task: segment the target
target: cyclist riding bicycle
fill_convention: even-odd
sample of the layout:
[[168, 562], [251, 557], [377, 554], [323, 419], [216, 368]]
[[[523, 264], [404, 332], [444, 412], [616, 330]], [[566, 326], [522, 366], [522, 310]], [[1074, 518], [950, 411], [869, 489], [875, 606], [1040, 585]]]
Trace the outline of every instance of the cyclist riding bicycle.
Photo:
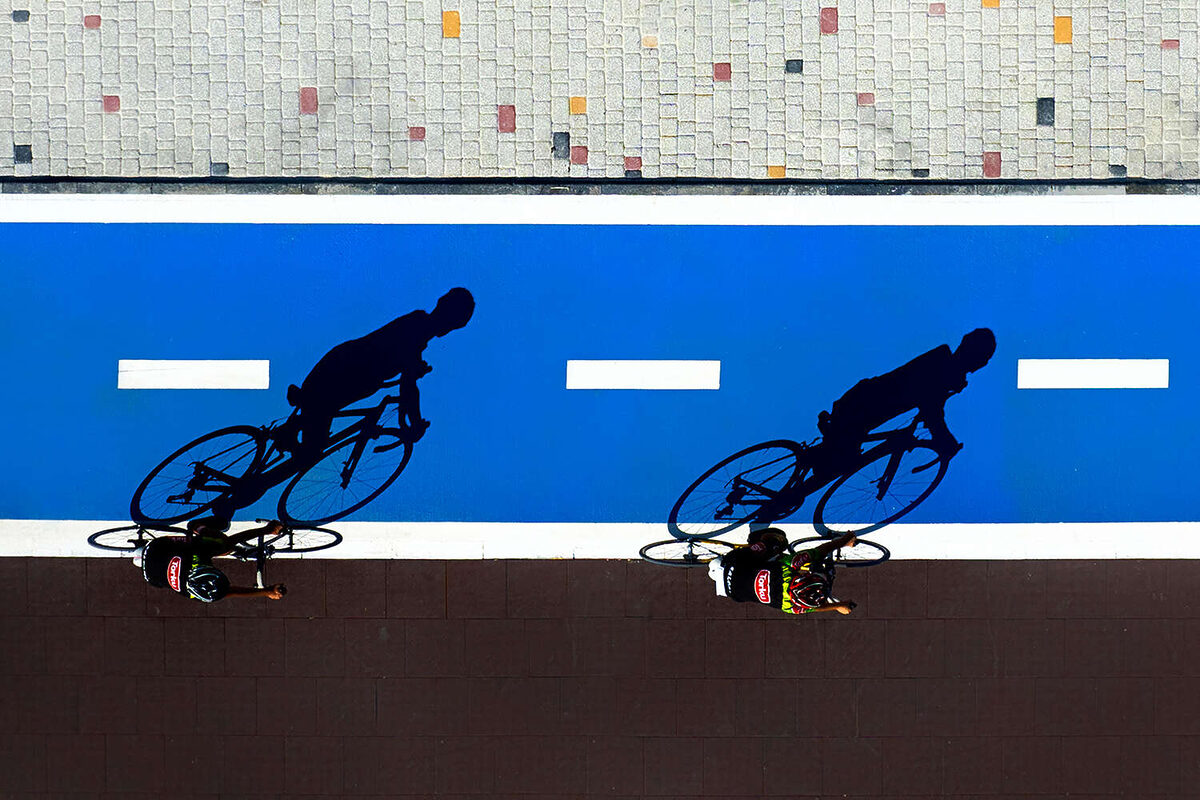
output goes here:
[[832, 578], [822, 567], [825, 557], [833, 550], [854, 544], [855, 536], [850, 533], [809, 550], [788, 554], [788, 540], [783, 531], [775, 528], [763, 528], [751, 532], [747, 545], [738, 547], [709, 563], [709, 575], [714, 580], [717, 594], [737, 602], [756, 602], [794, 614], [828, 611], [850, 614], [856, 603], [836, 600], [831, 596]]
[[987, 364], [997, 347], [994, 333], [985, 327], [968, 332], [954, 351], [944, 344], [885, 374], [859, 381], [832, 405], [831, 411], [819, 413], [818, 427], [832, 452], [857, 451], [867, 433], [890, 419], [915, 409], [932, 437], [932, 445], [938, 450], [952, 455], [963, 448], [946, 426], [944, 405], [949, 398], [967, 386], [966, 376]]
[[325, 446], [335, 414], [356, 401], [369, 397], [394, 380], [399, 387], [405, 403], [402, 420], [418, 439], [431, 424], [420, 416], [417, 380], [430, 372], [433, 368], [423, 360], [423, 353], [430, 341], [465, 326], [472, 317], [475, 305], [473, 297], [467, 289], [459, 287], [447, 291], [438, 301], [433, 312], [415, 310], [362, 337], [337, 345], [319, 360], [300, 386], [289, 386], [288, 401], [300, 410], [294, 427], [276, 429], [276, 436], [287, 449], [314, 450]]
[[188, 522], [189, 537], [158, 537], [134, 551], [134, 564], [142, 569], [145, 580], [153, 586], [171, 589], [183, 595], [202, 602], [214, 602], [226, 597], [264, 597], [275, 600], [281, 599], [286, 591], [284, 584], [278, 584], [262, 589], [231, 586], [228, 577], [211, 563], [213, 558], [229, 554], [238, 544], [256, 539], [261, 535], [273, 536], [285, 527], [279, 521], [273, 521], [266, 526], [231, 536], [224, 535], [230, 522], [217, 516]]

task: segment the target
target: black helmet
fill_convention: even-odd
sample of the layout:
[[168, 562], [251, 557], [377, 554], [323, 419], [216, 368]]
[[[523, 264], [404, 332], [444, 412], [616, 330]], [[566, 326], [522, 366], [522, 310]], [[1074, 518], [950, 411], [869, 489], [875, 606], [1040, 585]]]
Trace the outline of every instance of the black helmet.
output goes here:
[[978, 328], [963, 336], [962, 340], [954, 352], [955, 356], [961, 361], [966, 371], [971, 372], [978, 370], [988, 363], [996, 348], [996, 340], [992, 330], [985, 328]]
[[450, 290], [439, 299], [433, 312], [443, 324], [447, 332], [465, 326], [473, 314], [475, 304], [472, 294], [466, 289], [459, 286]]
[[213, 602], [221, 599], [228, 594], [230, 587], [230, 582], [223, 572], [210, 565], [201, 565], [191, 570], [186, 583], [189, 594], [194, 598], [207, 602]]

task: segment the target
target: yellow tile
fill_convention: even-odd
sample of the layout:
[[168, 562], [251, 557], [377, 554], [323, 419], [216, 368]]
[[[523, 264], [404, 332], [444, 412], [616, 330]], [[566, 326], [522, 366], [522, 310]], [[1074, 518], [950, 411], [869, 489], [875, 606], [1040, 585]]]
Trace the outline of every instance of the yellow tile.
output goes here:
[[1000, 4], [999, 0], [982, 0], [982, 6], [986, 8], [999, 8]]
[[442, 16], [443, 34], [443, 38], [459, 38], [461, 25], [460, 14], [458, 11], [445, 11]]
[[569, 110], [570, 114], [585, 114], [587, 105], [586, 97], [578, 96], [571, 96], [569, 102]]
[[785, 166], [779, 165], [772, 165], [767, 167], [767, 173], [769, 178], [784, 178], [786, 174]]
[[1054, 42], [1060, 44], [1072, 42], [1072, 18], [1069, 16], [1054, 16]]
[[647, 35], [642, 38], [642, 46], [649, 48], [656, 48], [658, 45], [658, 41], [657, 36], [651, 35]]

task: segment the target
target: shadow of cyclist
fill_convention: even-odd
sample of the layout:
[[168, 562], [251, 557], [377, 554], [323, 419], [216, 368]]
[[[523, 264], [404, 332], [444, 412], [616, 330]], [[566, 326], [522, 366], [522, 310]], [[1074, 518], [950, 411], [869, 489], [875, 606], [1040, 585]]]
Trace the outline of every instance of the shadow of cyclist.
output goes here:
[[943, 344], [882, 375], [861, 380], [833, 403], [830, 412], [820, 412], [817, 425], [824, 438], [824, 450], [832, 468], [841, 469], [849, 465], [858, 454], [867, 433], [893, 418], [915, 409], [932, 438], [930, 444], [941, 453], [952, 455], [963, 447], [946, 427], [944, 409], [946, 401], [967, 386], [966, 376], [986, 365], [995, 351], [996, 341], [993, 332], [986, 328], [978, 328], [964, 335], [958, 347], [952, 351], [948, 345]]
[[413, 442], [420, 437], [431, 423], [420, 416], [417, 380], [431, 371], [432, 367], [424, 361], [423, 354], [430, 341], [465, 326], [472, 317], [475, 305], [473, 297], [467, 289], [459, 287], [450, 290], [440, 298], [432, 312], [416, 310], [397, 318], [375, 331], [336, 346], [318, 361], [300, 386], [289, 386], [288, 400], [299, 412], [290, 429], [283, 426], [276, 429], [276, 436], [301, 453], [317, 453], [328, 441], [331, 423], [338, 411], [389, 386], [398, 386], [403, 403], [399, 422], [411, 432]]

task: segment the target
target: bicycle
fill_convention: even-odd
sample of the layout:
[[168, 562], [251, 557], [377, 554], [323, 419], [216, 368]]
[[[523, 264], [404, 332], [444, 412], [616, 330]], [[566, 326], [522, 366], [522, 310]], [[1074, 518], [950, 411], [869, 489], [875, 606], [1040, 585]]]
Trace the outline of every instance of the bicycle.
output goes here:
[[714, 537], [748, 523], [770, 524], [796, 513], [810, 495], [830, 485], [814, 509], [813, 526], [824, 538], [833, 538], [846, 532], [869, 533], [899, 519], [924, 500], [942, 480], [955, 453], [937, 448], [931, 440], [916, 436], [919, 419], [916, 415], [902, 427], [868, 433], [862, 443], [879, 443], [851, 457], [847, 464], [819, 438], [803, 444], [789, 440], [774, 440], [750, 446], [722, 460], [699, 477], [683, 492], [669, 513], [668, 528], [678, 541]]
[[[293, 553], [308, 553], [326, 549], [339, 544], [343, 538], [339, 532], [322, 528], [286, 528], [274, 535], [260, 533], [255, 544], [244, 543], [236, 545], [228, 557], [256, 564], [256, 588], [265, 588], [264, 571], [266, 561], [277, 555]], [[98, 531], [87, 538], [89, 545], [104, 550], [126, 552], [131, 552], [160, 536], [182, 536], [189, 539], [194, 537], [190, 530], [166, 526], [156, 527], [135, 524]], [[258, 519], [259, 524], [268, 520]]]
[[[655, 542], [644, 546], [639, 552], [640, 557], [648, 562], [665, 566], [682, 567], [707, 566], [710, 562], [727, 554], [739, 546], [725, 541], [704, 537], [690, 537], [685, 539], [678, 538]], [[854, 545], [837, 549], [827, 555], [822, 567], [827, 567], [832, 579], [835, 566], [854, 568], [867, 567], [883, 563], [890, 558], [890, 551], [882, 545], [859, 538]], [[828, 537], [818, 536], [789, 541], [788, 549], [793, 555], [802, 550], [808, 549], [829, 542]]]
[[[138, 486], [131, 501], [131, 518], [142, 525], [168, 525], [196, 517], [215, 508], [225, 516], [258, 500], [272, 488], [291, 479], [278, 500], [278, 519], [296, 527], [320, 525], [339, 519], [359, 509], [379, 496], [400, 476], [411, 456], [414, 442], [424, 433], [405, 424], [403, 393], [385, 396], [373, 407], [342, 409], [333, 418], [357, 418], [354, 422], [332, 434], [319, 452], [307, 455], [293, 441], [280, 443], [285, 430], [294, 438], [298, 424], [299, 408], [286, 418], [261, 427], [235, 425], [205, 434], [175, 451], [152, 470]], [[399, 386], [400, 380], [384, 383], [381, 388]], [[294, 399], [294, 386], [289, 391], [289, 401]]]

